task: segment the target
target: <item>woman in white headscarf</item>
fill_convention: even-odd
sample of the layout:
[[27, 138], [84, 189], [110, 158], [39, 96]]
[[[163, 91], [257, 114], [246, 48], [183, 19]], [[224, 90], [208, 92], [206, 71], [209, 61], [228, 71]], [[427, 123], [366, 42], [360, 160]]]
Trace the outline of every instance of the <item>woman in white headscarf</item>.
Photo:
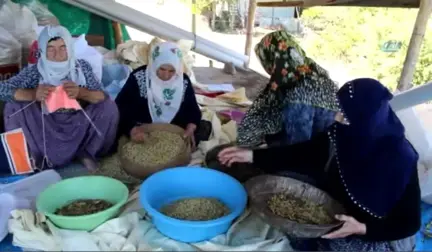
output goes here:
[[[0, 83], [0, 99], [8, 101], [5, 107], [5, 130], [12, 130], [18, 128], [23, 128], [29, 147], [30, 153], [38, 166], [47, 165], [53, 167], [60, 167], [68, 164], [76, 158], [80, 159], [87, 168], [92, 169], [96, 168], [95, 159], [109, 150], [115, 140], [115, 136], [118, 122], [118, 110], [114, 102], [107, 97], [102, 90], [101, 82], [95, 76], [89, 63], [84, 60], [76, 59], [73, 50], [73, 41], [70, 33], [63, 26], [47, 26], [41, 33], [38, 40], [40, 54], [37, 64], [24, 69], [16, 76], [6, 81]], [[68, 97], [78, 101], [81, 109], [60, 109], [48, 114], [45, 113], [44, 104], [47, 97], [54, 91], [55, 87], [62, 85]]]
[[183, 71], [181, 51], [176, 44], [169, 42], [164, 42], [156, 45], [152, 48], [151, 53], [152, 59], [149, 66], [143, 66], [135, 70], [130, 76], [122, 90], [117, 97], [116, 100], [120, 113], [120, 120], [118, 132], [118, 136], [126, 135], [134, 141], [145, 141], [141, 125], [155, 123], [169, 123], [182, 127], [185, 131], [185, 136], [194, 139], [195, 131], [201, 120], [201, 112], [197, 103], [191, 81]]

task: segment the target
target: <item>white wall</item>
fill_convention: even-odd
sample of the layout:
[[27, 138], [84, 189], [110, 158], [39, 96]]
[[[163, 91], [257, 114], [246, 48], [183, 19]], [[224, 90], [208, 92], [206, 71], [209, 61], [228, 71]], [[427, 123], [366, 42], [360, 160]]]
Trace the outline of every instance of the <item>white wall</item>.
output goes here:
[[406, 130], [406, 135], [407, 137], [416, 149], [419, 154], [418, 170], [422, 197], [422, 200], [432, 205], [432, 127], [425, 127], [424, 119], [429, 119], [427, 117], [432, 116], [432, 113], [420, 113], [416, 108], [416, 106], [421, 104], [428, 100], [432, 100], [432, 92], [428, 92], [432, 87], [432, 82], [402, 93], [396, 94], [391, 103], [401, 121], [404, 125]]

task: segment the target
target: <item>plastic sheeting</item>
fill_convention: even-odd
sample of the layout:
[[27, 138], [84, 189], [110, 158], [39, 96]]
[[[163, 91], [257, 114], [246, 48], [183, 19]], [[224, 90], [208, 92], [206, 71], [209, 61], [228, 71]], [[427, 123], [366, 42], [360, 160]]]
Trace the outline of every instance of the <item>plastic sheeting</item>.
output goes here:
[[98, 80], [102, 80], [102, 73], [103, 55], [94, 48], [88, 45], [88, 43], [85, 38], [85, 35], [82, 35], [75, 39], [74, 40], [74, 45], [75, 55], [77, 59], [83, 59], [90, 63], [90, 64], [95, 75]]
[[[78, 8], [58, 0], [12, 0], [15, 2], [28, 7], [36, 16], [39, 24], [41, 26], [54, 23], [59, 23], [70, 31], [73, 36], [82, 34], [97, 35], [102, 35], [105, 39], [105, 46], [109, 49], [115, 48], [114, 32], [112, 27], [111, 20], [106, 19], [90, 13], [85, 10]], [[123, 39], [128, 41], [130, 38], [124, 25], [122, 25]]]
[[110, 98], [114, 101], [118, 94], [120, 92], [127, 80], [131, 71], [131, 70], [127, 65], [119, 64], [112, 64], [108, 65], [104, 65], [102, 69], [102, 82], [104, 91], [109, 94]]
[[14, 2], [25, 6], [31, 10], [36, 17], [38, 24], [42, 26], [50, 24], [58, 24], [58, 21], [54, 14], [53, 14], [49, 11], [47, 7], [38, 0], [11, 0]]
[[[18, 5], [8, 0], [2, 5], [2, 7], [0, 10], [0, 26], [16, 39], [21, 44], [22, 52], [21, 62], [24, 67], [27, 63], [27, 60], [30, 50], [31, 45], [37, 37], [36, 33], [37, 23], [36, 17], [34, 15], [27, 7]], [[7, 42], [6, 39], [10, 39], [8, 40], [11, 41], [10, 36], [6, 35], [8, 33], [0, 32], [2, 41]], [[16, 60], [11, 58], [10, 61], [16, 61], [10, 63], [17, 63]], [[10, 44], [15, 42], [8, 42]]]
[[1, 33], [0, 40], [0, 65], [15, 64], [20, 63], [21, 61], [21, 43], [10, 33], [5, 29], [0, 26], [0, 35]]

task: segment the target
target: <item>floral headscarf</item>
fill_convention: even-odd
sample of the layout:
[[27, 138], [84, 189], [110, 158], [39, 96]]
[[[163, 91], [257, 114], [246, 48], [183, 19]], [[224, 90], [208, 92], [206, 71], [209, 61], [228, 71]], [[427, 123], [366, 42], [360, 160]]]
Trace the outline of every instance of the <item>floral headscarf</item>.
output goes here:
[[[152, 56], [150, 65], [146, 68], [146, 87], [150, 114], [154, 122], [165, 123], [170, 123], [177, 113], [180, 108], [183, 98], [184, 88], [184, 84], [182, 64], [182, 55], [181, 51], [176, 44], [169, 42], [162, 42], [154, 46], [151, 51], [151, 56]], [[169, 80], [165, 81], [159, 78], [157, 74], [158, 69], [165, 64], [171, 65], [175, 70], [174, 76]]]
[[271, 88], [275, 90], [279, 87], [292, 87], [303, 78], [307, 74], [311, 74], [312, 72], [309, 66], [313, 61], [306, 57], [304, 52], [289, 34], [284, 31], [278, 31], [265, 36], [260, 43], [255, 46], [255, 51], [264, 69], [272, 78], [272, 84]]
[[307, 57], [305, 53], [295, 41], [294, 37], [289, 35], [286, 31], [282, 30], [273, 32], [267, 35], [256, 45], [255, 50], [256, 54], [265, 70], [271, 77], [269, 83], [256, 99], [240, 125], [238, 131], [238, 144], [242, 145], [253, 146], [260, 144], [266, 135], [270, 135], [278, 133], [283, 129], [283, 122], [282, 111], [284, 107], [291, 103], [299, 103], [307, 105], [314, 106], [334, 111], [338, 111], [339, 107], [336, 95], [338, 88], [336, 84], [330, 78], [326, 70], [322, 68], [311, 59]]

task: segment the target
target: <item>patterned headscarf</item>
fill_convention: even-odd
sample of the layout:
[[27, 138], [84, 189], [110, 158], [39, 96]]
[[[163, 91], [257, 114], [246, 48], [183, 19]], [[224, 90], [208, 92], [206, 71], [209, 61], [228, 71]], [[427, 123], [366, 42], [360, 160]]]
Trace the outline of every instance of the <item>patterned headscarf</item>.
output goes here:
[[[149, 109], [153, 122], [166, 123], [170, 123], [177, 113], [180, 108], [182, 102], [184, 89], [184, 84], [182, 62], [182, 55], [181, 51], [176, 44], [169, 42], [162, 42], [153, 47], [151, 51], [151, 56], [152, 56], [150, 64], [146, 70], [146, 86]], [[175, 69], [175, 73], [170, 80], [165, 81], [160, 79], [157, 74], [158, 69], [165, 64], [171, 65]]]
[[385, 217], [400, 199], [416, 167], [418, 159], [418, 154], [406, 138], [404, 127], [390, 106], [389, 102], [393, 97], [389, 90], [376, 80], [367, 78], [353, 80], [346, 84], [338, 91], [338, 95], [344, 115], [349, 121], [348, 125], [336, 123], [329, 131], [331, 141], [335, 144], [340, 175], [346, 190], [352, 201], [368, 213], [376, 217]]
[[263, 67], [271, 77], [270, 82], [262, 92], [260, 93], [243, 120], [238, 129], [238, 144], [249, 146], [253, 146], [261, 144], [265, 136], [275, 134], [281, 131], [283, 127], [282, 109], [289, 103], [298, 103], [327, 109], [333, 111], [339, 110], [336, 94], [338, 87], [330, 78], [326, 70], [322, 68], [311, 59], [307, 57], [305, 53], [295, 41], [295, 39], [285, 31], [281, 30], [267, 34], [255, 48], [255, 52]]
[[[64, 26], [53, 26], [49, 25], [44, 28], [40, 34], [38, 40], [38, 44], [40, 53], [37, 65], [38, 70], [41, 76], [41, 83], [57, 86], [61, 85], [65, 79], [69, 78], [78, 85], [85, 86], [86, 82], [84, 75], [75, 57], [74, 48], [74, 43], [70, 33]], [[62, 38], [65, 44], [68, 56], [67, 60], [63, 62], [56, 62], [48, 60], [46, 56], [48, 44], [52, 38]]]

